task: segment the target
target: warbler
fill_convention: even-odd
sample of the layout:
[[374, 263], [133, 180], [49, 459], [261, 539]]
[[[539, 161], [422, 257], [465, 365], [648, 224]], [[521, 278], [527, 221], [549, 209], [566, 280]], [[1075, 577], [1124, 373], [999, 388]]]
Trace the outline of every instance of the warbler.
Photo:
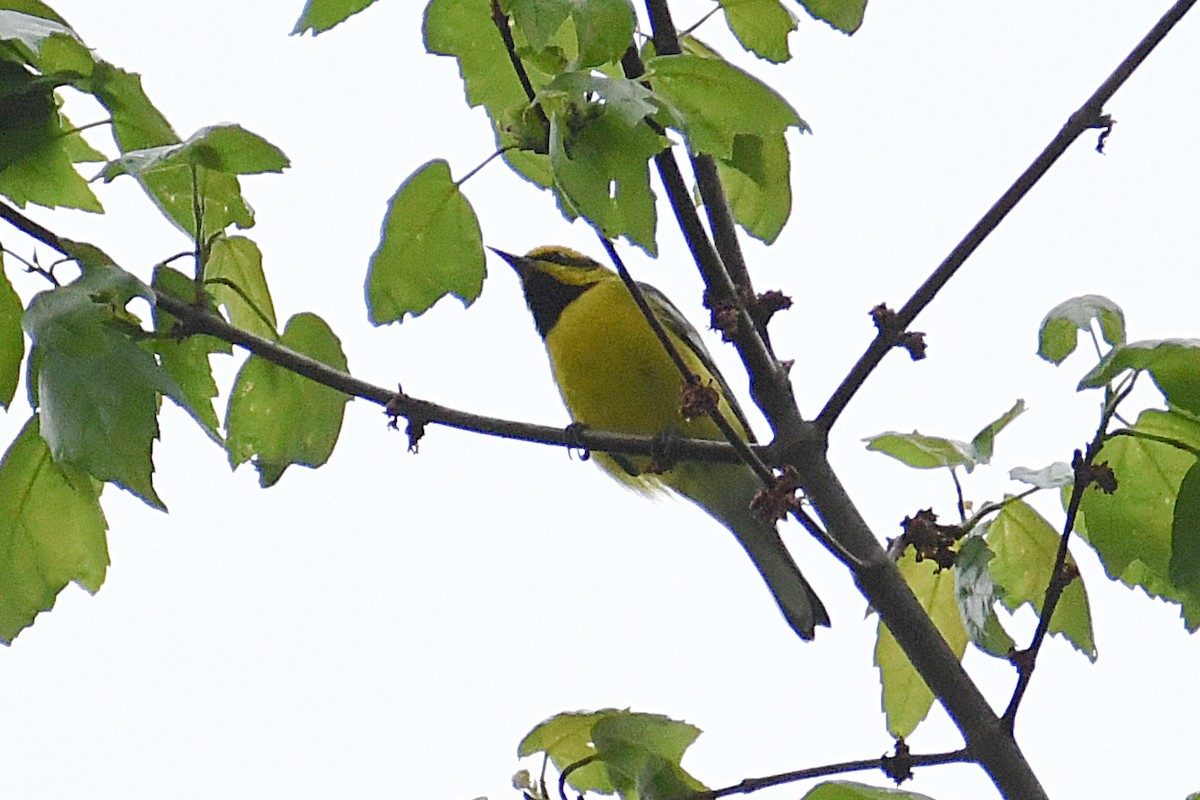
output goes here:
[[[724, 440], [722, 432], [708, 415], [685, 419], [679, 403], [685, 379], [644, 316], [626, 285], [614, 271], [575, 251], [554, 246], [537, 248], [522, 256], [495, 251], [516, 270], [538, 333], [544, 341], [555, 379], [567, 409], [575, 422], [598, 430], [641, 435], [673, 434], [688, 438]], [[648, 471], [651, 458], [597, 453], [594, 459], [618, 481], [647, 494], [667, 487], [699, 505], [735, 535], [770, 589], [790, 627], [805, 641], [813, 638], [816, 625], [829, 626], [827, 610], [802, 575], [773, 524], [759, 517], [750, 507], [760, 484], [753, 470], [745, 464], [680, 461], [661, 473]], [[652, 311], [692, 373], [719, 392], [719, 407], [746, 441], [754, 441], [750, 425], [695, 329], [661, 292], [646, 284], [638, 284]]]

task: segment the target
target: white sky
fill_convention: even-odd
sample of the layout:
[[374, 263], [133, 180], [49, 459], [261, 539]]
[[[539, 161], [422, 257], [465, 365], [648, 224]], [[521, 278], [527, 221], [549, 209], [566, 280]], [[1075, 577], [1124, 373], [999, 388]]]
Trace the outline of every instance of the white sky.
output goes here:
[[[509, 798], [517, 742], [536, 722], [558, 711], [617, 706], [681, 717], [706, 730], [684, 764], [709, 785], [887, 751], [872, 653], [875, 626], [844, 570], [794, 526], [786, 533], [836, 621], [810, 646], [792, 636], [731, 536], [691, 506], [637, 498], [560, 451], [431, 428], [415, 457], [374, 406], [353, 402], [334, 458], [318, 472], [292, 467], [277, 488], [261, 491], [249, 467], [230, 476], [224, 457], [176, 407], [166, 408], [155, 483], [172, 513], [160, 515], [117, 489], [105, 492], [113, 566], [95, 598], [73, 587], [0, 657], [0, 771], [10, 798]], [[388, 196], [426, 159], [445, 156], [460, 176], [492, 152], [483, 112], [466, 110], [453, 61], [423, 55], [418, 1], [387, 0], [318, 40], [287, 37], [302, 3], [57, 1], [53, 5], [103, 57], [143, 74], [147, 91], [183, 136], [213, 122], [234, 121], [280, 145], [295, 164], [287, 174], [245, 181], [280, 318], [315, 310], [340, 334], [355, 375], [467, 410], [557, 424], [566, 421], [513, 275], [496, 263], [479, 302], [466, 313], [450, 300], [420, 319], [376, 331], [366, 322], [362, 284]], [[794, 62], [762, 71], [816, 131], [793, 141], [795, 212], [776, 248], [747, 247], [759, 288], [781, 287], [798, 302], [772, 329], [781, 355], [798, 359], [794, 377], [806, 412], [814, 413], [870, 338], [869, 307], [884, 299], [897, 308], [1169, 5], [1108, 0], [996, 3], [874, 0], [861, 33], [850, 39], [810, 21], [793, 36]], [[896, 536], [900, 519], [926, 506], [952, 517], [952, 490], [945, 476], [913, 473], [862, 448], [859, 438], [893, 428], [967, 438], [1022, 396], [1032, 409], [1000, 437], [995, 466], [971, 477], [969, 498], [999, 498], [1008, 468], [1066, 459], [1091, 433], [1097, 396], [1073, 393], [1087, 357], [1056, 370], [1035, 357], [1037, 323], [1051, 306], [1075, 294], [1105, 293], [1126, 308], [1131, 339], [1200, 335], [1194, 311], [1198, 276], [1200, 21], [1192, 14], [1107, 107], [1119, 121], [1102, 158], [1081, 140], [984, 247], [916, 327], [928, 333], [930, 359], [917, 365], [893, 354], [838, 423], [832, 447], [835, 465], [878, 535]], [[1100, 660], [1093, 666], [1059, 640], [1049, 642], [1019, 719], [1018, 738], [1052, 797], [1181, 797], [1200, 788], [1194, 757], [1200, 734], [1200, 700], [1193, 688], [1200, 650], [1169, 606], [1105, 581], [1096, 560], [1077, 546], [1095, 617]], [[93, 241], [143, 277], [155, 261], [189, 247], [125, 178], [98, 189], [109, 215], [30, 212], [62, 235]], [[494, 164], [466, 185], [489, 244], [518, 252], [551, 241], [596, 251], [588, 230], [566, 224], [543, 195]], [[695, 311], [699, 288], [663, 215], [662, 264], [631, 256], [633, 269]], [[924, 770], [907, 787], [943, 799], [994, 796], [980, 770], [964, 766]], [[1014, 682], [1008, 665], [973, 654], [967, 666], [1001, 708]], [[939, 709], [910, 742], [918, 752], [952, 749], [960, 743]], [[6, 442], [27, 416], [20, 398], [0, 426]], [[701, 32], [733, 53], [716, 19]], [[695, 20], [708, 6], [682, 3], [678, 22]], [[1020, 616], [1018, 641], [1027, 641], [1033, 616]], [[101, 117], [88, 108], [72, 113], [77, 125]], [[10, 232], [0, 232], [7, 247], [31, 249]], [[43, 287], [17, 275], [24, 297]], [[798, 798], [796, 786], [768, 794]]]

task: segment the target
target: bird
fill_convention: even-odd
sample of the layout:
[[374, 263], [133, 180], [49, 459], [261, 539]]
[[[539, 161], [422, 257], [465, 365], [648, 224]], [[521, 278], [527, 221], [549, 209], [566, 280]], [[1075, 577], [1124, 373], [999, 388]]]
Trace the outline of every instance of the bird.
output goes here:
[[[593, 429], [629, 434], [726, 440], [722, 432], [708, 414], [686, 419], [679, 404], [686, 380], [644, 315], [619, 274], [581, 253], [559, 246], [543, 246], [519, 256], [491, 248], [517, 272], [536, 329], [545, 344], [554, 378], [574, 423]], [[750, 506], [761, 484], [749, 465], [681, 460], [663, 472], [656, 468], [649, 457], [597, 452], [594, 460], [614, 478], [645, 495], [668, 489], [694, 502], [733, 533], [760, 573], [790, 627], [802, 640], [813, 640], [816, 626], [830, 625], [828, 613], [792, 558], [773, 523], [760, 517]], [[696, 330], [662, 292], [647, 284], [638, 284], [644, 297], [679, 355], [702, 385], [710, 386], [719, 393], [718, 407], [746, 442], [754, 440], [749, 423]]]

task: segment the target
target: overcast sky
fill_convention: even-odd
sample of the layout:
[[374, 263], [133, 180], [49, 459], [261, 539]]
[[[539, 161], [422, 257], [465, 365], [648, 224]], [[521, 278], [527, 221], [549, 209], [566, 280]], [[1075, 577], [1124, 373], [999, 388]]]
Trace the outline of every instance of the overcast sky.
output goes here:
[[[813, 645], [795, 639], [731, 536], [690, 505], [637, 498], [562, 451], [431, 428], [415, 456], [374, 405], [352, 402], [332, 461], [319, 471], [291, 468], [277, 487], [262, 491], [248, 466], [231, 475], [223, 454], [174, 406], [165, 407], [155, 486], [171, 511], [164, 516], [111, 486], [104, 494], [112, 565], [96, 597], [72, 587], [0, 656], [0, 769], [10, 798], [504, 798], [517, 768], [516, 743], [536, 722], [558, 711], [616, 706], [673, 715], [706, 730], [683, 763], [710, 787], [764, 774], [877, 755], [889, 749], [871, 657], [875, 627], [844, 569], [793, 525], [786, 536], [835, 620]], [[278, 144], [293, 160], [287, 174], [244, 181], [280, 319], [313, 310], [334, 326], [356, 376], [462, 409], [559, 425], [566, 420], [514, 276], [496, 261], [480, 300], [468, 311], [451, 299], [404, 325], [374, 330], [366, 320], [362, 283], [389, 195], [422, 162], [444, 156], [461, 177], [493, 149], [483, 112], [466, 110], [454, 62], [424, 54], [416, 0], [385, 0], [319, 39], [288, 37], [302, 3], [57, 0], [53, 5], [103, 58], [143, 74], [146, 90], [183, 136], [214, 122], [236, 122]], [[872, 336], [867, 310], [882, 300], [898, 307], [1164, 11], [1166, 1], [875, 2], [852, 39], [809, 20], [791, 37], [796, 58], [781, 68], [741, 59], [783, 92], [815, 132], [793, 140], [795, 213], [775, 248], [747, 247], [758, 288], [782, 288], [797, 304], [772, 327], [780, 356], [796, 359], [795, 380], [804, 411], [814, 414]], [[1014, 490], [1006, 470], [1067, 459], [1092, 433], [1098, 394], [1076, 395], [1086, 354], [1056, 369], [1035, 357], [1037, 323], [1051, 306], [1075, 294], [1103, 293], [1125, 307], [1131, 339], [1200, 335], [1198, 289], [1200, 22], [1193, 13], [1106, 108], [1119, 121], [1101, 157], [1091, 135], [1074, 146], [914, 327], [927, 333], [930, 357], [919, 365], [892, 354], [837, 424], [831, 458], [879, 537], [898, 535], [901, 518], [927, 506], [953, 517], [953, 489], [944, 474], [914, 473], [862, 448], [862, 436], [907, 429], [967, 439], [1022, 397], [1032, 409], [999, 438], [994, 467], [977, 471], [965, 490], [977, 502]], [[1175, 608], [1106, 581], [1095, 557], [1076, 546], [1095, 616], [1099, 661], [1093, 666], [1060, 640], [1049, 641], [1018, 721], [1019, 740], [1052, 797], [1181, 797], [1200, 788], [1194, 752], [1200, 738], [1199, 643], [1185, 633]], [[126, 178], [98, 188], [107, 216], [31, 210], [58, 234], [94, 242], [144, 278], [156, 261], [190, 247]], [[564, 221], [549, 198], [495, 163], [465, 185], [490, 245], [517, 252], [552, 242], [598, 251], [590, 231]], [[660, 264], [626, 250], [637, 275], [662, 287], [701, 324], [698, 284], [663, 213]], [[925, 770], [907, 787], [941, 799], [993, 797], [981, 770], [960, 766]], [[999, 708], [1012, 692], [1012, 668], [972, 652], [966, 664]], [[938, 708], [910, 742], [920, 753], [957, 748], [957, 734]], [[736, 52], [716, 17], [699, 30], [728, 55]], [[28, 416], [20, 398], [0, 424], [6, 442]], [[698, 1], [677, 6], [681, 26], [708, 10]], [[77, 125], [103, 116], [86, 103], [70, 110]], [[1026, 643], [1035, 619], [1026, 612], [1011, 628]], [[14, 275], [24, 298], [42, 288], [33, 277]], [[33, 246], [2, 230], [4, 245], [29, 254]], [[1038, 506], [1058, 525], [1058, 507], [1049, 497]], [[231, 379], [241, 355], [218, 367]], [[731, 373], [737, 359], [714, 342]]]

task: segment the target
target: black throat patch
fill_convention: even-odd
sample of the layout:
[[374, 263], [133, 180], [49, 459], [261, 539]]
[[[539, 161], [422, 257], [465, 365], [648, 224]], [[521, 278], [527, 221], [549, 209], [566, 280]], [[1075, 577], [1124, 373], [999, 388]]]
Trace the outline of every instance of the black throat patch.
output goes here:
[[528, 306], [532, 314], [538, 334], [544, 339], [557, 322], [566, 307], [595, 284], [576, 285], [563, 283], [551, 275], [536, 269], [526, 269], [521, 272], [522, 283]]

